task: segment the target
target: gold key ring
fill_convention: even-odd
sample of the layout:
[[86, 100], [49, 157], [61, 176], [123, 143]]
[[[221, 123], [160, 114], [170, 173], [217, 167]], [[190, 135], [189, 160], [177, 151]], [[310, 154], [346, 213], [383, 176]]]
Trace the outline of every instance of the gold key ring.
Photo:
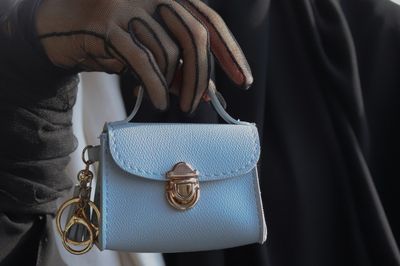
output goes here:
[[[67, 224], [62, 236], [63, 242], [63, 244], [66, 250], [75, 255], [81, 255], [89, 251], [92, 247], [94, 243], [94, 236], [91, 225], [84, 219], [76, 216], [74, 215]], [[82, 244], [85, 243], [86, 247], [80, 250], [74, 249], [69, 245], [67, 235], [69, 231], [73, 226], [78, 224], [82, 224], [81, 225], [85, 226], [89, 233], [89, 240], [83, 242], [82, 241], [80, 245], [84, 245]]]
[[[61, 219], [62, 215], [66, 208], [72, 205], [81, 203], [79, 198], [72, 198], [61, 205], [57, 212], [56, 217], [56, 223], [57, 229], [60, 235], [63, 239], [63, 243], [68, 251], [74, 254], [81, 254], [85, 253], [90, 250], [93, 245], [93, 242], [97, 239], [99, 232], [98, 227], [91, 223], [86, 222], [88, 221], [87, 217], [82, 218], [75, 215], [71, 217], [66, 226], [65, 230], [62, 230], [61, 223]], [[85, 241], [80, 242], [72, 240], [67, 238], [67, 233], [75, 224], [81, 224], [86, 227], [89, 232], [93, 237]], [[89, 201], [88, 204], [94, 211], [97, 217], [97, 220], [100, 221], [100, 212], [96, 205], [93, 202]], [[67, 245], [83, 246], [83, 245], [88, 247], [80, 252], [72, 249]], [[82, 253], [82, 251], [86, 251]]]

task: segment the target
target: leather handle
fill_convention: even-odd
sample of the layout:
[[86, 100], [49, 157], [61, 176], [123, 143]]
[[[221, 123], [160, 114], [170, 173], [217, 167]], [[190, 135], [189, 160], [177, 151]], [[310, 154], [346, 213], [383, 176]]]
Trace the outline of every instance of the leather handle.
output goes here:
[[140, 108], [143, 99], [144, 91], [144, 90], [142, 86], [139, 86], [137, 98], [133, 109], [131, 113], [127, 118], [122, 121], [129, 122], [135, 117], [137, 113]]
[[[215, 110], [223, 120], [227, 122], [229, 124], [248, 125], [250, 123], [238, 120], [237, 120], [230, 116], [225, 110], [221, 103], [216, 94], [215, 86], [210, 84], [209, 88], [207, 93], [211, 100], [211, 102]], [[130, 115], [125, 119], [120, 122], [124, 122], [129, 123], [136, 115], [138, 111], [139, 110], [143, 99], [144, 91], [143, 87], [140, 86], [138, 91], [138, 95], [133, 109]]]

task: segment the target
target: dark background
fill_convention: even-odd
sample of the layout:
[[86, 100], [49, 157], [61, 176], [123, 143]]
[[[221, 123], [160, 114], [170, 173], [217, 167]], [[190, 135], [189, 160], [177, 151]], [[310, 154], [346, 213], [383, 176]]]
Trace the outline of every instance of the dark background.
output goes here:
[[[225, 266], [230, 265], [331, 266], [385, 266], [400, 265], [399, 244], [400, 239], [399, 194], [399, 142], [400, 50], [400, 7], [388, 0], [246, 0], [208, 1], [222, 16], [239, 41], [249, 61], [256, 82], [248, 92], [237, 90], [218, 68], [216, 74], [217, 86], [228, 102], [228, 112], [244, 121], [256, 121], [262, 138], [262, 153], [260, 179], [268, 230], [268, 239], [265, 245], [254, 245], [221, 251], [164, 255], [168, 265], [202, 265]], [[173, 111], [168, 115], [142, 115], [141, 120], [185, 121], [189, 119]], [[216, 121], [209, 106], [204, 103], [192, 121]], [[123, 82], [128, 102], [131, 89], [126, 77]]]

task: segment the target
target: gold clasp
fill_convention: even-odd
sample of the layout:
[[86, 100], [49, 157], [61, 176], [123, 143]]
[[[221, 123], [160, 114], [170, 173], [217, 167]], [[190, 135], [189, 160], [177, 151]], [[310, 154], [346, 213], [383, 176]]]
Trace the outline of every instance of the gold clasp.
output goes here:
[[195, 170], [188, 164], [184, 162], [180, 162], [174, 166], [172, 170], [166, 173], [168, 179], [166, 187], [166, 196], [168, 201], [171, 206], [179, 210], [186, 210], [191, 208], [195, 206], [199, 199], [200, 195], [200, 187], [198, 177], [198, 172]]

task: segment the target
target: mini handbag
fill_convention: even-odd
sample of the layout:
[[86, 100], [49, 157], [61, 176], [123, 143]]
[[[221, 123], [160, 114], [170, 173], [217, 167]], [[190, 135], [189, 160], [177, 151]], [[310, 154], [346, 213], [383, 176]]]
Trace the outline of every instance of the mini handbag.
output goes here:
[[[266, 226], [260, 192], [257, 168], [260, 152], [260, 146], [257, 128], [254, 124], [235, 120], [226, 113], [213, 89], [209, 89], [209, 94], [212, 104], [217, 112], [229, 124], [204, 124], [134, 123], [130, 122], [138, 110], [144, 93], [140, 90], [134, 110], [128, 118], [122, 121], [106, 123], [100, 138], [100, 146], [84, 148], [83, 160], [87, 167], [78, 174], [79, 185], [77, 195], [59, 208], [56, 219], [58, 229], [66, 249], [74, 254], [82, 254], [90, 250], [94, 243], [101, 249], [135, 252], [185, 252], [222, 249], [254, 243], [264, 243], [266, 239]], [[90, 200], [92, 176], [89, 166], [98, 160], [99, 168], [94, 201]], [[68, 206], [71, 211], [66, 223], [62, 226], [61, 217]]]

